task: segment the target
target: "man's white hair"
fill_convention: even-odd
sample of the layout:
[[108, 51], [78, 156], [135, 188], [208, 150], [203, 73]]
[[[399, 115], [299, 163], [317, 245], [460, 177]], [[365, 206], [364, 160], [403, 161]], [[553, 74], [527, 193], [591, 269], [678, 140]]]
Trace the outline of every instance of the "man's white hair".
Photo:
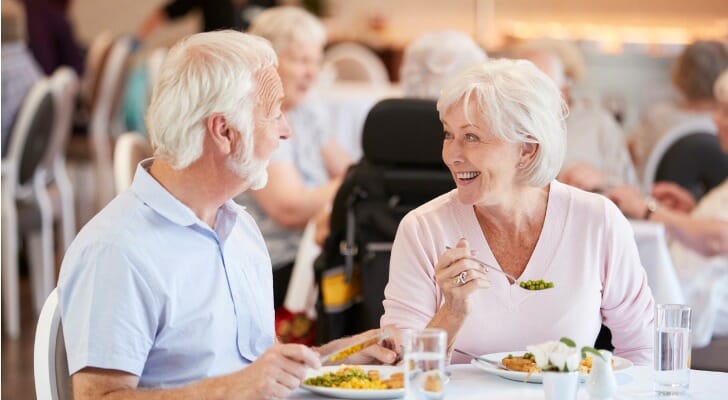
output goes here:
[[[566, 133], [565, 120], [567, 109], [560, 92], [553, 81], [529, 61], [519, 60], [500, 59], [485, 62], [468, 68], [458, 75], [445, 83], [437, 107], [441, 116], [451, 107], [460, 101], [464, 102], [465, 118], [469, 123], [484, 122], [490, 132], [504, 141], [514, 143], [538, 143], [538, 148], [535, 160], [525, 168], [529, 185], [537, 187], [542, 187], [554, 180], [561, 168], [564, 159], [566, 146]], [[468, 115], [473, 101], [478, 115]]]
[[722, 103], [728, 103], [728, 69], [725, 69], [718, 77], [714, 85], [714, 94], [717, 100]]
[[487, 54], [466, 34], [459, 31], [437, 31], [424, 34], [409, 44], [405, 50], [400, 71], [400, 78], [404, 96], [428, 99], [437, 99], [445, 81], [467, 67], [487, 60]]
[[302, 44], [311, 44], [324, 46], [326, 42], [326, 30], [320, 21], [314, 16], [302, 8], [293, 6], [281, 6], [267, 9], [263, 11], [254, 18], [248, 30], [249, 33], [263, 37], [270, 41], [277, 54], [291, 45]]
[[253, 158], [253, 111], [257, 101], [254, 95], [258, 72], [270, 67], [277, 68], [277, 58], [269, 43], [262, 38], [230, 30], [196, 34], [183, 39], [170, 49], [163, 62], [146, 117], [146, 121], [155, 156], [164, 159], [175, 169], [185, 168], [200, 157], [202, 153], [207, 118], [221, 113], [232, 128], [239, 131], [245, 145], [243, 159], [251, 162]]

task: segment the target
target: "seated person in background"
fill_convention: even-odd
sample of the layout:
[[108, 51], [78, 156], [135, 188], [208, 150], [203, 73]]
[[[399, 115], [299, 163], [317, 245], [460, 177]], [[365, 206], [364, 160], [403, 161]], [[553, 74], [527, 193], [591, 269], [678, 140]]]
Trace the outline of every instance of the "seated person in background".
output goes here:
[[2, 72], [1, 73], [1, 134], [2, 158], [6, 156], [10, 143], [10, 138], [15, 119], [24, 99], [35, 83], [43, 76], [42, 72], [27, 47], [25, 41], [25, 28], [24, 11], [22, 5], [14, 0], [2, 0], [2, 55], [0, 59]]
[[[652, 193], [655, 199], [646, 199], [635, 188], [623, 187], [614, 188], [607, 193], [628, 217], [662, 223], [674, 241], [669, 248], [688, 303], [693, 307], [693, 343], [697, 348], [708, 344], [712, 335], [728, 336], [728, 179], [723, 184], [713, 189], [696, 204], [690, 193], [675, 184], [664, 182], [655, 184]], [[728, 154], [728, 69], [715, 82], [715, 96], [719, 103], [713, 117], [717, 127], [722, 150]]]
[[72, 0], [24, 0], [27, 14], [28, 38], [29, 46], [34, 56], [46, 74], [51, 75], [59, 66], [68, 66], [74, 69], [78, 76], [82, 76], [84, 67], [84, 56], [76, 38], [68, 14], [68, 9]]
[[348, 155], [339, 145], [334, 134], [327, 129], [325, 112], [314, 99], [307, 97], [319, 71], [326, 37], [323, 25], [312, 15], [297, 6], [271, 8], [261, 13], [253, 22], [249, 32], [267, 39], [271, 42], [279, 58], [278, 72], [281, 78], [285, 95], [282, 108], [294, 134], [291, 140], [284, 142], [272, 155], [268, 170], [271, 182], [264, 188], [247, 193], [235, 200], [249, 209], [259, 224], [272, 258], [274, 275], [276, 309], [282, 304], [289, 277], [304, 227], [318, 212], [325, 212], [327, 205], [331, 203], [351, 160]]
[[155, 31], [169, 21], [180, 18], [195, 10], [201, 11], [202, 16], [202, 25], [199, 30], [204, 32], [222, 29], [233, 29], [245, 31], [254, 17], [265, 8], [273, 6], [278, 2], [272, 0], [170, 0], [155, 10], [143, 21], [138, 30], [136, 36], [140, 41], [144, 41]]
[[467, 67], [487, 60], [487, 55], [472, 39], [469, 35], [459, 31], [436, 31], [423, 34], [408, 45], [405, 49], [400, 70], [400, 80], [404, 97], [428, 99], [437, 99], [446, 80]]
[[691, 121], [704, 121], [710, 124], [711, 114], [715, 111], [716, 103], [713, 94], [713, 86], [719, 74], [728, 67], [728, 51], [722, 43], [715, 41], [698, 41], [686, 47], [675, 63], [672, 73], [672, 82], [679, 91], [682, 98], [681, 102], [677, 103], [664, 102], [656, 104], [644, 113], [639, 125], [631, 132], [628, 139], [629, 149], [640, 177], [644, 172], [645, 165], [653, 149], [660, 140], [670, 129]]
[[[315, 350], [296, 344], [277, 345], [274, 332], [271, 265], [264, 241], [252, 217], [230, 199], [242, 191], [262, 187], [267, 182], [266, 163], [281, 139], [288, 139], [290, 130], [281, 109], [283, 89], [276, 71], [276, 56], [267, 41], [232, 30], [192, 35], [171, 48], [164, 62], [146, 118], [156, 158], [140, 162], [131, 188], [119, 195], [83, 228], [65, 255], [57, 288], [74, 394], [76, 400], [105, 398], [124, 399], [200, 398], [217, 399], [255, 399], [284, 398], [300, 385], [307, 368], [320, 368], [317, 351], [327, 353], [362, 337], [342, 339]], [[392, 362], [397, 354], [377, 344], [346, 362], [367, 363], [378, 360]]]
[[574, 101], [570, 96], [569, 84], [566, 77], [563, 63], [557, 54], [547, 49], [542, 49], [529, 45], [515, 50], [512, 56], [529, 60], [551, 77], [560, 89], [569, 107], [569, 113], [566, 120], [567, 144], [564, 164], [558, 177], [561, 182], [589, 191], [602, 191], [608, 187], [620, 184], [638, 185], [638, 179], [627, 148], [622, 130], [611, 114], [600, 106], [582, 101]]
[[[401, 222], [393, 244], [381, 325], [393, 324], [401, 328], [442, 328], [448, 332], [448, 351], [457, 348], [479, 354], [525, 349], [528, 345], [567, 336], [582, 345], [593, 345], [603, 323], [611, 329], [616, 354], [641, 365], [652, 364], [654, 302], [628, 221], [606, 197], [579, 190], [554, 180], [562, 164], [566, 145], [565, 106], [557, 85], [528, 61], [500, 59], [471, 67], [446, 83], [438, 102], [438, 110], [445, 129], [442, 156], [458, 187], [410, 212]], [[473, 256], [523, 281], [543, 279], [554, 283], [554, 288], [531, 292], [473, 261]], [[454, 364], [470, 361], [457, 354], [452, 357]]]

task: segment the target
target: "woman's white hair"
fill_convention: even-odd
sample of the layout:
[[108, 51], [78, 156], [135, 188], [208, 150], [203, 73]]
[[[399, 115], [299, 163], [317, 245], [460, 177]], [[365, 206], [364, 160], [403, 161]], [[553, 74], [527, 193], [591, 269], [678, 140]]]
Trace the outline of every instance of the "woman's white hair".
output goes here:
[[437, 31], [424, 34], [408, 45], [404, 53], [400, 74], [401, 83], [404, 96], [428, 99], [437, 99], [446, 80], [471, 65], [487, 61], [487, 54], [465, 33], [458, 31]]
[[283, 50], [292, 45], [299, 44], [312, 44], [324, 46], [326, 42], [326, 30], [320, 21], [314, 16], [300, 7], [290, 6], [280, 6], [267, 9], [263, 11], [254, 18], [248, 30], [249, 33], [263, 37], [271, 42], [276, 52], [279, 53]]
[[725, 69], [718, 77], [715, 82], [714, 87], [714, 94], [717, 100], [722, 103], [728, 103], [728, 69]]
[[[441, 116], [451, 107], [462, 101], [464, 106], [466, 120], [470, 123], [480, 122], [485, 123], [491, 133], [505, 141], [513, 143], [538, 143], [536, 158], [524, 169], [529, 185], [537, 187], [541, 187], [551, 182], [557, 175], [563, 163], [566, 146], [566, 132], [565, 121], [567, 109], [560, 92], [553, 81], [529, 61], [519, 60], [499, 59], [485, 62], [468, 68], [452, 79], [446, 82], [437, 104], [438, 110]], [[468, 115], [473, 101], [478, 115]]]
[[222, 114], [232, 128], [239, 131], [245, 144], [244, 160], [253, 160], [253, 111], [257, 100], [254, 95], [258, 72], [270, 67], [277, 68], [277, 58], [269, 43], [262, 38], [230, 30], [196, 34], [183, 39], [169, 50], [160, 69], [160, 76], [154, 87], [146, 121], [155, 156], [165, 159], [173, 168], [182, 169], [201, 157], [207, 118], [215, 114]]

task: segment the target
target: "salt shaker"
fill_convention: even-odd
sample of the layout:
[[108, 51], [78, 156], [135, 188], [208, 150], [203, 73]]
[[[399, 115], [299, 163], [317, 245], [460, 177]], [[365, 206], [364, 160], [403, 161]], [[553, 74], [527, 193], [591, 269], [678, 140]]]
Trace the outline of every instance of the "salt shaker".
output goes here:
[[586, 389], [591, 399], [598, 400], [611, 400], [616, 392], [617, 386], [616, 379], [611, 366], [612, 356], [611, 352], [604, 350], [598, 350], [603, 357], [592, 357], [592, 368], [586, 383]]

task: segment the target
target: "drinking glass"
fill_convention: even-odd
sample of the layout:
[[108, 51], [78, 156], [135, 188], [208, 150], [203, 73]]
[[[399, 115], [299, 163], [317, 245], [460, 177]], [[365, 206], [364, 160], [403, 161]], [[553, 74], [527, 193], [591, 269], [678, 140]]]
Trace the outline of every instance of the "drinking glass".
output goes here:
[[406, 400], [423, 400], [444, 399], [445, 368], [445, 358], [447, 343], [447, 333], [440, 329], [426, 329], [404, 332], [404, 355]]
[[691, 308], [685, 305], [675, 304], [658, 304], [656, 312], [654, 361], [655, 379], [654, 389], [658, 394], [671, 395], [681, 394], [689, 388], [690, 373], [691, 345], [690, 339], [691, 321]]

